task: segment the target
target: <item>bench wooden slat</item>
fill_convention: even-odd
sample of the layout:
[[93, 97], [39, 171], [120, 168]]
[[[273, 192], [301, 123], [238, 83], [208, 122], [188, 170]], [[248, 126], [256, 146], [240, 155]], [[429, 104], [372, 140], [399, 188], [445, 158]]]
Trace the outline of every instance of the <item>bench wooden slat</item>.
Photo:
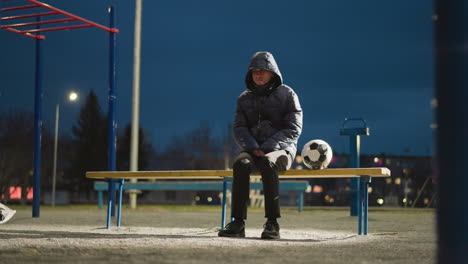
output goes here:
[[[193, 190], [197, 191], [212, 190], [223, 190], [223, 181], [211, 182], [166, 182], [158, 181], [156, 182], [148, 182], [130, 183], [126, 183], [123, 185], [123, 189], [126, 190], [136, 189], [141, 190]], [[280, 190], [290, 190], [305, 191], [309, 185], [308, 181], [280, 181]], [[108, 182], [94, 182], [94, 190], [99, 191], [108, 191]], [[260, 182], [250, 182], [250, 189], [255, 190], [263, 190], [263, 184]], [[228, 183], [228, 189], [232, 189], [232, 183]], [[115, 188], [118, 189], [118, 184], [115, 182]]]
[[[163, 179], [217, 179], [227, 177], [232, 177], [232, 170], [180, 170], [178, 171], [99, 171], [94, 171], [86, 172], [86, 177], [96, 179], [112, 178], [115, 179], [154, 179], [158, 178]], [[319, 170], [289, 170], [280, 174], [280, 178], [338, 178], [359, 177], [365, 175], [375, 177], [389, 177], [391, 174], [389, 168], [379, 167], [373, 168], [334, 168]], [[260, 175], [252, 175], [257, 177]]]

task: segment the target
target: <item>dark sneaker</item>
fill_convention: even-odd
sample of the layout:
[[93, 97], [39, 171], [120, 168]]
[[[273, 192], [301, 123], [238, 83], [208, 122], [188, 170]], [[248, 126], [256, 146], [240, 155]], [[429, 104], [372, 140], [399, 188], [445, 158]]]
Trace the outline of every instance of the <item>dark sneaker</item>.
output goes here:
[[264, 230], [261, 235], [261, 238], [264, 239], [278, 239], [280, 238], [280, 234], [279, 232], [280, 228], [278, 223], [275, 221], [267, 220], [267, 221], [264, 225]]
[[218, 236], [223, 237], [245, 237], [245, 224], [243, 220], [234, 220], [226, 225], [225, 227], [218, 232]]

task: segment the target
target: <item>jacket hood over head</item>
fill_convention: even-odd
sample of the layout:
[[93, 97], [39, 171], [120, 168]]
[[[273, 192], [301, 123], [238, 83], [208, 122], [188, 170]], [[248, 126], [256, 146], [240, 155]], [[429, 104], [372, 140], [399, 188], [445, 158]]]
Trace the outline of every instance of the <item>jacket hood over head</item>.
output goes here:
[[[245, 82], [248, 89], [254, 92], [258, 92], [263, 93], [267, 92], [270, 93], [274, 89], [283, 84], [282, 76], [277, 64], [273, 56], [270, 52], [256, 52], [251, 59], [245, 79]], [[252, 77], [252, 69], [260, 69], [272, 72], [274, 75], [268, 84], [263, 85], [267, 87], [260, 87], [255, 84]], [[260, 91], [263, 89], [265, 91]]]

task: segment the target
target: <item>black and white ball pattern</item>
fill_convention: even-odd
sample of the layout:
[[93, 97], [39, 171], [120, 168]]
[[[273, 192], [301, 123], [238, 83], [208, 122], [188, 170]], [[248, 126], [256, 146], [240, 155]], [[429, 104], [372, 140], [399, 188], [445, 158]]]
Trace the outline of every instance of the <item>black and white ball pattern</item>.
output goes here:
[[314, 139], [305, 144], [302, 150], [301, 154], [303, 158], [303, 162], [308, 168], [315, 169], [322, 169], [327, 168], [331, 161], [333, 154], [332, 149], [328, 143], [322, 140], [318, 139]]

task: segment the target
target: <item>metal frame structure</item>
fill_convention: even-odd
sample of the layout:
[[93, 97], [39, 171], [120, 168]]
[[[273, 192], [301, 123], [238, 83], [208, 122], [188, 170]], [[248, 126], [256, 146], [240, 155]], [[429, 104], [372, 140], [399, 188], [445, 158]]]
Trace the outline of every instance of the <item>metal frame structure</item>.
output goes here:
[[[108, 98], [109, 102], [108, 115], [108, 151], [109, 159], [108, 168], [111, 172], [116, 170], [116, 100], [116, 61], [115, 59], [116, 35], [119, 31], [115, 26], [115, 7], [109, 6], [109, 27], [104, 26], [41, 2], [36, 0], [2, 0], [3, 4], [9, 5], [1, 8], [2, 15], [0, 16], [1, 28], [8, 31], [32, 38], [36, 40], [36, 60], [35, 83], [34, 138], [34, 155], [33, 182], [33, 200], [32, 217], [40, 217], [41, 149], [42, 119], [42, 42], [46, 38], [42, 33], [46, 32], [96, 27], [109, 33], [109, 94]], [[3, 13], [11, 14], [12, 12], [19, 11], [23, 12], [25, 10], [32, 10], [31, 13], [3, 16]], [[114, 199], [109, 199], [109, 212], [113, 217], [115, 214], [115, 205], [110, 203]], [[37, 20], [24, 22], [25, 19], [35, 19]], [[46, 17], [52, 17], [51, 19], [45, 20], [41, 20]], [[115, 196], [115, 190], [110, 190]], [[44, 25], [49, 25], [49, 27], [40, 27]]]
[[[119, 33], [118, 29], [110, 27], [110, 28], [72, 14], [49, 5], [35, 0], [1, 0], [4, 2], [14, 2], [16, 3], [22, 1], [30, 2], [32, 4], [24, 5], [20, 5], [2, 8], [1, 12], [10, 12], [19, 10], [34, 9], [45, 9], [46, 12], [40, 12], [13, 16], [1, 17], [1, 22], [10, 21], [16, 21], [19, 19], [36, 18], [48, 16], [62, 16], [62, 18], [52, 19], [45, 21], [28, 22], [9, 24], [0, 26], [3, 29], [39, 40], [44, 40], [46, 36], [37, 33], [52, 31], [66, 30], [82, 28], [96, 27], [112, 33]], [[34, 29], [28, 29], [22, 30], [16, 28], [62, 23], [77, 22], [77, 21], [82, 23], [75, 25], [66, 25], [53, 27]]]
[[[360, 136], [370, 136], [370, 131], [366, 121], [361, 118], [346, 118], [342, 124], [342, 128], [340, 130], [340, 135], [349, 136], [350, 152], [351, 159], [350, 160], [350, 168], [360, 168]], [[360, 179], [354, 178], [352, 180], [351, 178], [350, 213], [351, 216], [360, 216], [363, 206], [367, 206], [368, 201], [366, 200], [368, 196], [362, 193], [367, 193], [366, 181], [369, 180], [368, 185], [371, 179], [363, 178]], [[348, 127], [349, 123], [353, 123], [358, 122], [363, 124], [360, 126]]]

